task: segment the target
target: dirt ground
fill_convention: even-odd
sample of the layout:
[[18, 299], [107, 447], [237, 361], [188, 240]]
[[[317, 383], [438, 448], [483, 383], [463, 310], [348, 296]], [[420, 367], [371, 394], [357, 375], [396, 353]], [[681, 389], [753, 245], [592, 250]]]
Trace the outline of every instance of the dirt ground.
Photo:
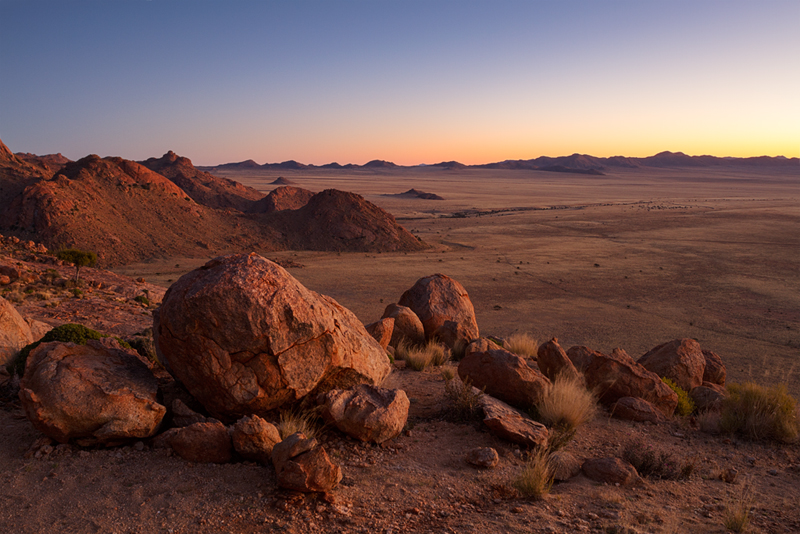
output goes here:
[[[332, 296], [369, 323], [419, 277], [441, 271], [459, 280], [469, 291], [482, 333], [503, 336], [519, 330], [536, 334], [542, 341], [555, 335], [565, 347], [580, 343], [605, 352], [619, 346], [635, 357], [659, 343], [678, 337], [696, 337], [703, 347], [719, 353], [727, 365], [729, 381], [786, 382], [796, 397], [800, 391], [797, 366], [800, 343], [800, 193], [796, 174], [762, 175], [740, 171], [630, 171], [598, 177], [517, 171], [432, 172], [423, 169], [349, 176], [321, 171], [279, 173], [312, 190], [334, 187], [357, 192], [393, 213], [402, 224], [434, 247], [428, 252], [409, 254], [264, 253], [268, 257], [299, 265], [288, 270], [309, 288]], [[581, 459], [618, 455], [625, 444], [638, 438], [695, 466], [688, 481], [644, 480], [630, 487], [597, 484], [582, 476], [555, 485], [541, 502], [518, 497], [511, 484], [523, 467], [525, 452], [490, 435], [479, 422], [454, 422], [439, 368], [417, 373], [398, 364], [384, 385], [404, 389], [412, 402], [407, 432], [379, 447], [361, 444], [327, 428], [320, 438], [345, 475], [341, 485], [327, 496], [302, 496], [277, 489], [273, 468], [245, 462], [222, 465], [192, 464], [143, 442], [113, 449], [82, 449], [73, 445], [37, 446], [38, 434], [15, 401], [3, 404], [0, 414], [0, 533], [194, 533], [327, 532], [432, 533], [535, 532], [722, 533], [725, 509], [739, 502], [744, 489], [753, 492], [751, 532], [788, 533], [800, 530], [800, 446], [756, 442], [702, 432], [691, 420], [677, 420], [661, 426], [619, 421], [602, 412], [564, 448]], [[165, 286], [203, 261], [199, 259], [173, 258], [119, 269], [118, 273]], [[463, 461], [468, 450], [478, 446], [496, 447], [502, 459], [494, 470], [477, 470]], [[231, 173], [225, 175], [266, 191], [278, 173], [257, 176]], [[444, 201], [415, 200], [386, 196], [414, 188], [444, 196]], [[739, 471], [734, 485], [721, 481], [721, 472], [733, 468]], [[149, 310], [139, 306], [136, 319]]]

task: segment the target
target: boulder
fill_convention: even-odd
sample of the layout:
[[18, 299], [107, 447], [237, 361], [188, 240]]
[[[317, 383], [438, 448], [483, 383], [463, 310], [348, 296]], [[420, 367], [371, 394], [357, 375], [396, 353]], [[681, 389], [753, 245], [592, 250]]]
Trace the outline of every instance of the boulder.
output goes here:
[[388, 347], [392, 338], [394, 326], [394, 319], [390, 318], [384, 318], [365, 326], [366, 331], [378, 342], [382, 349], [386, 350]]
[[391, 339], [389, 344], [395, 348], [401, 340], [405, 339], [413, 345], [421, 345], [425, 343], [425, 332], [422, 323], [417, 315], [408, 307], [395, 304], [391, 304], [386, 307], [382, 317], [385, 319], [394, 319], [394, 324]]
[[26, 321], [31, 331], [32, 335], [33, 342], [40, 340], [47, 333], [55, 327], [47, 323], [34, 319], [26, 318]]
[[618, 348], [613, 350], [611, 355], [597, 354], [585, 373], [587, 387], [597, 393], [599, 401], [606, 406], [611, 406], [623, 397], [636, 397], [644, 399], [652, 404], [667, 417], [671, 416], [674, 411], [678, 401], [677, 395], [667, 385], [663, 383], [658, 375], [647, 370], [632, 359], [624, 350]]
[[22, 348], [34, 341], [32, 332], [28, 324], [17, 311], [11, 303], [0, 297], [0, 366], [4, 366], [12, 362]]
[[171, 404], [172, 416], [172, 422], [175, 427], [185, 427], [196, 423], [209, 421], [206, 417], [188, 407], [181, 399], [175, 398]]
[[652, 404], [640, 398], [630, 397], [623, 397], [615, 402], [611, 409], [611, 415], [616, 418], [638, 422], [662, 423], [667, 421], [667, 417]]
[[490, 447], [480, 447], [469, 450], [465, 458], [465, 460], [470, 464], [477, 467], [488, 469], [496, 467], [499, 462], [499, 456], [496, 450]]
[[543, 448], [547, 446], [549, 437], [549, 432], [545, 426], [535, 421], [525, 414], [500, 401], [488, 395], [482, 395], [479, 402], [484, 414], [483, 421], [493, 434], [502, 439], [531, 448]]
[[452, 349], [460, 339], [468, 342], [479, 337], [479, 333], [473, 306], [466, 291], [462, 285], [450, 277], [440, 274], [435, 274], [418, 280], [413, 287], [402, 294], [398, 304], [409, 308], [419, 317], [424, 329], [426, 340], [438, 339]]
[[539, 369], [548, 379], [553, 380], [560, 375], [567, 379], [583, 382], [583, 379], [565, 352], [559, 344], [557, 338], [554, 338], [549, 341], [539, 346], [537, 353], [537, 361]]
[[319, 403], [323, 405], [322, 416], [327, 422], [332, 423], [341, 431], [361, 441], [368, 441], [380, 444], [399, 435], [407, 421], [410, 402], [405, 392], [401, 390], [386, 389], [368, 385], [359, 385], [350, 390], [332, 390], [320, 396]]
[[708, 382], [722, 386], [724, 386], [726, 382], [726, 368], [720, 356], [713, 352], [708, 350], [701, 350], [705, 361], [705, 366], [703, 376], [703, 382]]
[[584, 346], [574, 346], [566, 351], [566, 353], [572, 363], [579, 372], [584, 373], [597, 356], [601, 356], [601, 353]]
[[528, 409], [539, 402], [549, 381], [545, 376], [536, 369], [529, 366], [525, 359], [502, 348], [485, 338], [479, 338], [468, 345], [465, 357], [459, 362], [458, 373], [462, 381], [469, 379], [474, 386], [488, 394], [519, 408]]
[[630, 484], [639, 480], [638, 474], [633, 465], [619, 458], [611, 457], [609, 458], [603, 458], [586, 460], [583, 464], [581, 469], [586, 477], [598, 482], [609, 484], [617, 484], [622, 486]]
[[566, 481], [580, 474], [582, 465], [580, 460], [572, 453], [562, 450], [553, 451], [549, 456], [550, 464], [554, 480], [560, 482]]
[[235, 451], [243, 458], [265, 464], [270, 462], [274, 446], [281, 441], [280, 433], [277, 427], [258, 416], [254, 415], [241, 418], [231, 429], [231, 437]]
[[156, 439], [154, 444], [156, 448], [167, 446], [171, 448], [182, 458], [188, 461], [198, 463], [227, 463], [231, 461], [233, 449], [230, 435], [226, 427], [220, 421], [212, 420], [208, 422], [201, 422], [179, 428], [173, 428], [162, 434]]
[[702, 385], [692, 389], [689, 393], [696, 406], [697, 411], [716, 411], [720, 410], [722, 403], [727, 396], [727, 392], [724, 386], [710, 382], [703, 382]]
[[219, 257], [182, 277], [170, 287], [154, 317], [154, 336], [159, 358], [170, 371], [213, 416], [226, 420], [233, 420], [245, 415], [265, 413], [296, 402], [309, 394], [316, 394], [336, 388], [347, 388], [359, 383], [380, 384], [390, 371], [390, 363], [384, 350], [366, 331], [354, 314], [331, 299], [308, 290], [278, 265], [255, 254]]
[[155, 433], [166, 411], [165, 407], [156, 401], [158, 385], [152, 373], [133, 351], [122, 348], [113, 337], [87, 341], [86, 345], [56, 342], [43, 343], [31, 351], [20, 386], [19, 398], [28, 417], [36, 428], [46, 435], [62, 443], [75, 439], [85, 444], [97, 443], [110, 444], [149, 437]]
[[669, 378], [687, 392], [702, 384], [705, 366], [705, 359], [698, 342], [692, 339], [678, 339], [660, 345], [650, 350], [638, 360], [639, 364], [663, 378]]
[[294, 433], [273, 447], [272, 461], [276, 471], [279, 485], [286, 489], [303, 492], [327, 492], [334, 488], [342, 480], [342, 473], [340, 467], [332, 463], [324, 449], [314, 438], [307, 438], [301, 433]]

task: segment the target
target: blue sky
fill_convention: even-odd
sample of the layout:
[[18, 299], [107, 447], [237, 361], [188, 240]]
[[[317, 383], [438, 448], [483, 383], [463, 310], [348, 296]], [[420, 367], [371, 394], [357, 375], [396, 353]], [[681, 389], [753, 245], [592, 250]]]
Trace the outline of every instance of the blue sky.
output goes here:
[[61, 152], [73, 159], [92, 153], [142, 159], [173, 150], [202, 165], [253, 159], [261, 163], [293, 159], [309, 163], [362, 163], [375, 158], [410, 164], [455, 160], [471, 163], [572, 154], [645, 156], [664, 150], [723, 156], [800, 155], [800, 2], [672, 1], [473, 2], [403, 1], [288, 2], [177, 0], [77, 2], [0, 1], [0, 138], [14, 151], [42, 153]]

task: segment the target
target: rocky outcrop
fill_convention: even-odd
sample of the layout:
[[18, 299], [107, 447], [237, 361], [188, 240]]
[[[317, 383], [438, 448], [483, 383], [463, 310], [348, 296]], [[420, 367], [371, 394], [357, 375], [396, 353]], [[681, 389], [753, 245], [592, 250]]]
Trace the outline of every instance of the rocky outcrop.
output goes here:
[[112, 337], [89, 341], [86, 345], [56, 342], [44, 343], [31, 351], [21, 383], [19, 396], [28, 417], [36, 428], [46, 435], [62, 443], [75, 439], [84, 444], [101, 443], [106, 444], [149, 437], [155, 433], [166, 411], [165, 407], [156, 401], [157, 381], [145, 364], [141, 362], [135, 353], [123, 348]]
[[662, 423], [667, 421], [667, 417], [652, 404], [640, 398], [630, 397], [622, 397], [611, 407], [611, 415], [616, 418], [638, 422]]
[[425, 332], [422, 323], [417, 315], [408, 307], [395, 304], [390, 304], [385, 309], [382, 318], [386, 319], [390, 318], [394, 320], [393, 329], [391, 339], [389, 344], [393, 347], [397, 347], [401, 340], [406, 339], [411, 345], [421, 345], [425, 343]]
[[528, 409], [539, 402], [549, 381], [545, 376], [536, 369], [530, 367], [525, 359], [504, 349], [484, 338], [479, 338], [468, 345], [465, 356], [460, 362], [458, 368], [459, 377], [464, 381], [469, 380], [476, 388], [483, 389], [485, 393], [519, 408]]
[[374, 387], [369, 385], [359, 385], [350, 390], [332, 390], [320, 396], [319, 403], [323, 406], [322, 415], [326, 422], [332, 423], [341, 431], [356, 439], [380, 444], [399, 435], [407, 421], [410, 403], [405, 391]]
[[314, 438], [307, 438], [301, 433], [295, 433], [274, 446], [272, 459], [277, 475], [279, 486], [286, 489], [303, 492], [327, 492], [336, 487], [343, 477], [340, 467], [332, 463], [324, 449]]
[[219, 421], [213, 420], [208, 422], [196, 423], [185, 427], [173, 428], [162, 434], [156, 439], [154, 446], [158, 448], [167, 446], [171, 448], [182, 458], [188, 461], [198, 463], [227, 463], [231, 461], [233, 449], [230, 436], [226, 427]]
[[568, 356], [558, 343], [557, 338], [553, 338], [539, 347], [537, 353], [537, 361], [539, 369], [546, 377], [552, 381], [558, 376], [570, 380], [582, 382], [582, 378]]
[[12, 361], [22, 348], [34, 341], [34, 337], [28, 324], [11, 303], [0, 297], [0, 367], [4, 367]]
[[629, 463], [619, 458], [609, 457], [611, 458], [603, 458], [586, 460], [582, 466], [582, 471], [586, 477], [597, 482], [609, 484], [617, 484], [623, 486], [628, 485], [639, 480], [638, 474], [635, 468]]
[[180, 278], [166, 293], [161, 307], [154, 316], [154, 337], [160, 359], [198, 401], [216, 418], [237, 419], [245, 415], [265, 413], [295, 402], [312, 393], [320, 393], [336, 388], [347, 388], [360, 383], [380, 384], [390, 371], [390, 364], [386, 354], [353, 314], [331, 299], [308, 290], [281, 267], [255, 254], [219, 257]]
[[698, 342], [692, 339], [678, 339], [660, 345], [650, 350], [638, 360], [639, 364], [663, 378], [668, 378], [672, 380], [680, 387], [688, 392], [692, 389], [702, 384], [705, 367], [705, 359]]
[[480, 337], [473, 306], [465, 289], [459, 282], [443, 274], [435, 274], [418, 280], [413, 287], [403, 293], [398, 304], [410, 308], [419, 318], [423, 326], [426, 339], [439, 339], [447, 345], [452, 348], [460, 341], [469, 342]]
[[543, 448], [547, 446], [549, 437], [549, 432], [545, 426], [535, 421], [526, 415], [499, 400], [487, 395], [482, 395], [479, 401], [480, 406], [484, 414], [483, 421], [493, 434], [500, 438], [526, 447], [537, 448]]
[[597, 354], [585, 373], [587, 387], [598, 394], [600, 402], [607, 406], [611, 406], [623, 397], [636, 397], [641, 398], [651, 403], [668, 418], [674, 411], [678, 401], [677, 396], [667, 385], [663, 383], [658, 375], [647, 370], [632, 359], [624, 350], [616, 348], [611, 355]]
[[297, 187], [285, 186], [275, 188], [266, 196], [253, 204], [249, 211], [253, 213], [271, 213], [286, 210], [295, 210], [305, 206], [315, 194], [311, 191]]
[[373, 337], [384, 350], [388, 348], [391, 340], [394, 328], [394, 319], [390, 318], [384, 318], [365, 326], [365, 328], [369, 334]]
[[720, 356], [711, 351], [703, 349], [702, 352], [705, 362], [705, 366], [703, 376], [703, 382], [707, 382], [719, 385], [724, 386], [726, 382], [726, 368]]
[[277, 427], [256, 415], [241, 418], [231, 429], [231, 437], [235, 451], [243, 458], [265, 464], [270, 463], [274, 446], [281, 441], [280, 433]]

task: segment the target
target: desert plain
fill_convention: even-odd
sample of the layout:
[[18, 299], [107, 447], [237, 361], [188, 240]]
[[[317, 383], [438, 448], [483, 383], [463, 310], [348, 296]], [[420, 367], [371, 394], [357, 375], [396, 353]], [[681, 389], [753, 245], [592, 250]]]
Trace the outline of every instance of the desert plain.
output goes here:
[[[310, 289], [331, 296], [366, 323], [379, 319], [385, 307], [422, 276], [443, 272], [461, 282], [470, 294], [482, 335], [506, 336], [525, 331], [544, 341], [556, 336], [562, 346], [583, 345], [605, 352], [620, 346], [635, 358], [664, 341], [690, 336], [725, 360], [729, 382], [785, 383], [796, 398], [800, 393], [800, 192], [797, 169], [700, 168], [614, 169], [601, 176], [535, 171], [467, 169], [449, 171], [422, 167], [384, 170], [210, 171], [267, 192], [279, 176], [313, 192], [333, 188], [357, 193], [386, 210], [432, 248], [414, 253], [255, 251], [288, 265], [289, 272]], [[207, 533], [304, 532], [481, 532], [726, 532], [722, 517], [750, 492], [751, 532], [786, 533], [800, 531], [800, 451], [797, 444], [784, 445], [705, 433], [686, 418], [659, 425], [614, 420], [603, 411], [564, 448], [580, 458], [614, 456], [626, 442], [638, 438], [696, 466], [689, 480], [643, 480], [630, 488], [599, 484], [581, 476], [556, 485], [542, 501], [517, 496], [510, 483], [523, 466], [526, 452], [489, 434], [479, 423], [452, 421], [439, 369], [414, 372], [397, 363], [385, 386], [405, 389], [412, 403], [406, 432], [382, 446], [361, 444], [327, 428], [320, 439], [345, 472], [341, 486], [326, 496], [294, 494], [277, 489], [272, 469], [246, 462], [222, 465], [193, 464], [143, 443], [108, 450], [59, 446], [45, 456], [26, 454], [39, 436], [18, 407], [3, 410], [0, 532]], [[114, 268], [115, 272], [165, 287], [208, 259], [177, 257]], [[489, 445], [500, 452], [500, 464], [492, 470], [477, 470], [463, 462], [467, 449]], [[429, 200], [398, 195], [412, 188], [440, 195], [445, 200]], [[723, 482], [721, 472], [736, 469], [736, 483]]]

